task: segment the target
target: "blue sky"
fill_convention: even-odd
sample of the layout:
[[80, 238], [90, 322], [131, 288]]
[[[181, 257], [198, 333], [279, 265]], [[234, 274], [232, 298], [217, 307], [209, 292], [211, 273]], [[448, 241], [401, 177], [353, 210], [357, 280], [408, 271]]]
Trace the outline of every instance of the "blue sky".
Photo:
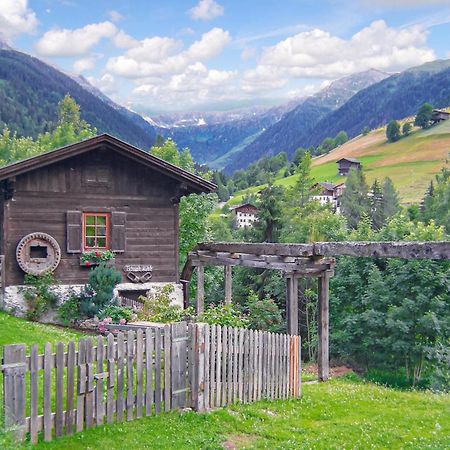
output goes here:
[[337, 78], [371, 68], [394, 72], [438, 58], [450, 58], [450, 0], [366, 0], [354, 1], [332, 0], [182, 0], [147, 1], [89, 0], [0, 0], [0, 36], [16, 48], [36, 56], [68, 72], [82, 74], [93, 84], [116, 101], [140, 112], [151, 114], [167, 111], [194, 111], [226, 109], [240, 106], [281, 103], [297, 97], [311, 94]]

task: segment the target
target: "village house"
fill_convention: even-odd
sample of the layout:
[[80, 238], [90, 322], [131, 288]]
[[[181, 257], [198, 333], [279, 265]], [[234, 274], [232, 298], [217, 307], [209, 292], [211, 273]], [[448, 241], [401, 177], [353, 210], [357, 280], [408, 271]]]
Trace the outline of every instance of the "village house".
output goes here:
[[340, 199], [345, 189], [345, 183], [336, 184], [325, 182], [319, 182], [314, 185], [312, 189], [315, 193], [311, 198], [316, 201], [317, 201], [322, 205], [330, 205], [332, 210], [338, 214], [340, 213]]
[[153, 286], [168, 283], [175, 285], [175, 300], [182, 305], [182, 291], [179, 281], [178, 243], [179, 217], [178, 205], [181, 197], [193, 193], [212, 192], [216, 185], [108, 135], [101, 135], [0, 168], [0, 180], [2, 192], [0, 208], [1, 290], [4, 307], [24, 312], [25, 305], [20, 293], [25, 274], [39, 275], [47, 271], [53, 272], [62, 295], [70, 289], [85, 284], [88, 278], [89, 267], [95, 264], [96, 257], [106, 252], [113, 258], [110, 262], [122, 275], [122, 283], [116, 288], [119, 294], [143, 294]]
[[448, 120], [450, 117], [450, 112], [445, 111], [436, 109], [435, 108], [432, 112], [432, 119], [433, 124], [439, 123], [443, 121]]
[[347, 176], [350, 170], [351, 169], [360, 170], [362, 166], [360, 162], [356, 159], [352, 158], [348, 158], [344, 157], [336, 161], [338, 165], [338, 175], [341, 176]]
[[241, 205], [231, 208], [234, 215], [234, 223], [237, 228], [243, 228], [248, 226], [252, 226], [257, 220], [258, 208], [251, 204], [248, 203]]

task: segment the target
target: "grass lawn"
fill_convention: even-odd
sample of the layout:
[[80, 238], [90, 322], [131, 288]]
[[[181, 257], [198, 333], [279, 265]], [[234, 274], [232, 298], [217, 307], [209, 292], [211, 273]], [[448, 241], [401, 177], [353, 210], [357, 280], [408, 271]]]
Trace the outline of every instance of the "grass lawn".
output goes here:
[[62, 342], [67, 342], [79, 339], [84, 336], [80, 333], [66, 328], [46, 325], [27, 321], [19, 318], [13, 317], [4, 312], [0, 311], [0, 346], [11, 344], [23, 343], [28, 345], [33, 344], [38, 344], [40, 352], [43, 352], [45, 343], [49, 342], [53, 343]]
[[419, 392], [398, 391], [353, 379], [336, 379], [326, 383], [303, 385], [303, 399], [284, 401], [263, 401], [246, 405], [236, 405], [204, 414], [197, 414], [193, 412], [173, 412], [126, 423], [100, 427], [69, 437], [65, 437], [50, 443], [40, 443], [36, 448], [81, 449], [174, 449], [268, 448], [275, 449], [442, 449], [450, 448], [450, 396]]

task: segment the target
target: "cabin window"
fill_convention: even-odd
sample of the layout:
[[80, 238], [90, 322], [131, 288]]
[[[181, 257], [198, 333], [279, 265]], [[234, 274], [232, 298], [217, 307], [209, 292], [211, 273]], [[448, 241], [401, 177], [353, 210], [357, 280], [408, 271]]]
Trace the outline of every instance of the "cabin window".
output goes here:
[[109, 249], [110, 247], [109, 236], [110, 218], [108, 213], [83, 213], [83, 246], [84, 250], [97, 249]]

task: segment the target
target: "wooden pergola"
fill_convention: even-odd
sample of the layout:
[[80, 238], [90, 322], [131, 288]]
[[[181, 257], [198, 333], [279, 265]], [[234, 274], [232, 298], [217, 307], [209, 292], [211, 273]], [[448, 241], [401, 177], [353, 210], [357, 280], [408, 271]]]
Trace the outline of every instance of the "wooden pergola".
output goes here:
[[320, 242], [312, 244], [246, 243], [232, 242], [200, 243], [190, 254], [180, 277], [184, 287], [184, 298], [185, 306], [189, 304], [188, 287], [194, 268], [197, 272], [196, 313], [203, 313], [205, 296], [204, 285], [204, 266], [224, 266], [224, 276], [225, 303], [232, 303], [232, 266], [238, 266], [261, 269], [281, 270], [286, 280], [286, 311], [288, 334], [298, 335], [299, 312], [298, 307], [298, 279], [309, 277], [317, 278], [318, 286], [318, 379], [325, 382], [329, 377], [329, 279], [334, 275], [335, 256], [345, 256], [379, 258], [434, 259], [438, 260], [450, 259], [450, 242]]

